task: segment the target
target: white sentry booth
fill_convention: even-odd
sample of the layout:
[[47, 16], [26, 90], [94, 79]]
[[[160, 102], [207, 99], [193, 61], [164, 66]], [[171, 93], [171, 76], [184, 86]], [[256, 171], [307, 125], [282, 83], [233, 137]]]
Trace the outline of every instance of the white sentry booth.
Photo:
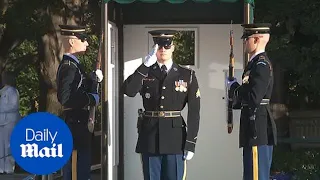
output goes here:
[[[227, 109], [225, 79], [227, 75], [230, 49], [229, 41], [230, 21], [233, 21], [235, 65], [235, 75], [239, 80], [248, 56], [243, 54], [243, 49], [241, 37], [243, 30], [240, 24], [252, 22], [252, 0], [207, 0], [201, 3], [193, 1], [173, 0], [162, 1], [152, 0], [143, 0], [146, 2], [134, 2], [134, 0], [120, 0], [118, 1], [106, 1], [103, 9], [105, 34], [104, 59], [103, 71], [107, 77], [103, 83], [103, 99], [102, 127], [101, 131], [96, 133], [102, 140], [101, 163], [92, 166], [101, 170], [101, 179], [116, 180], [142, 180], [142, 169], [140, 155], [135, 153], [137, 134], [136, 125], [138, 108], [142, 108], [142, 97], [138, 94], [133, 98], [125, 96], [121, 90], [121, 83], [143, 62], [143, 58], [147, 55], [152, 44], [152, 39], [148, 31], [156, 29], [172, 29], [182, 31], [193, 31], [195, 35], [195, 55], [194, 64], [188, 66], [196, 72], [201, 92], [201, 111], [200, 128], [194, 157], [187, 165], [187, 180], [204, 180], [209, 179], [242, 180], [242, 151], [238, 146], [239, 120], [240, 112], [234, 110], [234, 129], [231, 134], [227, 134]], [[183, 111], [183, 116], [186, 117], [187, 107]], [[149, 3], [145, 1], [157, 1], [157, 3]]]

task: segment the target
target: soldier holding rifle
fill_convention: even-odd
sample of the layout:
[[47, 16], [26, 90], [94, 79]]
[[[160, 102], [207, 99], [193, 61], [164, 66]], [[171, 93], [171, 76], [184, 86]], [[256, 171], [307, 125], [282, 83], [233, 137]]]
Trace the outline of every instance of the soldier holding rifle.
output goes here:
[[60, 25], [63, 45], [65, 52], [57, 71], [57, 86], [58, 88], [57, 93], [58, 101], [62, 104], [63, 108], [62, 116], [71, 130], [73, 136], [74, 150], [72, 154], [72, 159], [69, 160], [63, 169], [63, 176], [64, 180], [90, 180], [91, 162], [91, 141], [93, 134], [88, 130], [89, 113], [88, 106], [96, 106], [99, 102], [99, 96], [97, 90], [97, 84], [102, 81], [103, 77], [101, 70], [97, 70], [90, 75], [92, 76], [87, 76], [83, 67], [80, 63], [77, 57], [85, 52], [88, 45], [86, 32], [84, 27], [69, 25]]
[[243, 180], [269, 180], [272, 157], [273, 147], [276, 143], [276, 126], [271, 113], [269, 103], [271, 97], [273, 85], [273, 72], [271, 63], [265, 51], [265, 49], [270, 37], [270, 24], [243, 24], [244, 32], [242, 38], [244, 40], [245, 52], [249, 54], [250, 59], [246, 67], [242, 76], [242, 85], [239, 84], [235, 78], [232, 80], [227, 79], [228, 90], [234, 93], [233, 102], [233, 109], [241, 109], [240, 128], [240, 145], [243, 149], [243, 165], [244, 169], [243, 176]]

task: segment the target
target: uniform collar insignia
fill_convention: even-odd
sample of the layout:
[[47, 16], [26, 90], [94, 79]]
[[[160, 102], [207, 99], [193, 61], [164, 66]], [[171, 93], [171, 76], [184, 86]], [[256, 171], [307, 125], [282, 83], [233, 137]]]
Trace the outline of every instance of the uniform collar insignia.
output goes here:
[[265, 56], [264, 55], [260, 55], [259, 58], [259, 60], [265, 60]]
[[157, 69], [157, 65], [153, 65], [153, 68], [154, 70]]

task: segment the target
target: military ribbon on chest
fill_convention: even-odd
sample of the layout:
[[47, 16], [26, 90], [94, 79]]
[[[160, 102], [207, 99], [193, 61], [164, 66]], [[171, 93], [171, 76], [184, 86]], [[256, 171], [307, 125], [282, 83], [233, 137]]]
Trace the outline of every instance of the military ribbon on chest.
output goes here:
[[187, 82], [182, 81], [184, 80], [178, 80], [180, 81], [175, 81], [175, 89], [176, 91], [185, 92], [187, 91]]

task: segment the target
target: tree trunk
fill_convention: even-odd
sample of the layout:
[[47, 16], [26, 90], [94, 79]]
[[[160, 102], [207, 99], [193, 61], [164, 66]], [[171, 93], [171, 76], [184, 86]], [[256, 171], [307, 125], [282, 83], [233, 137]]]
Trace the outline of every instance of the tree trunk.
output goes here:
[[21, 40], [13, 34], [13, 31], [9, 28], [11, 27], [7, 27], [4, 31], [2, 35], [1, 34], [0, 43], [0, 75], [5, 68], [6, 62], [7, 64], [7, 59], [8, 55], [12, 49], [13, 50], [16, 47], [21, 43]]
[[39, 111], [46, 111], [54, 114], [59, 115], [60, 104], [59, 103], [56, 96], [56, 91], [57, 89], [55, 79], [57, 68], [59, 64], [59, 60], [60, 54], [56, 54], [56, 50], [60, 49], [59, 44], [55, 35], [53, 34], [45, 34], [41, 39], [39, 43], [39, 50], [40, 70], [39, 74], [40, 86], [40, 94]]
[[[7, 58], [11, 50], [18, 46], [21, 42], [18, 38], [13, 36], [12, 32], [9, 31], [11, 30], [7, 28], [2, 31], [4, 31], [2, 35], [1, 33], [0, 44], [0, 79], [1, 81], [1, 76], [2, 72], [6, 69], [6, 64], [8, 60], [8, 58]], [[3, 85], [0, 80], [0, 87], [1, 89]]]
[[50, 31], [45, 34], [40, 38], [39, 43], [38, 49], [39, 55], [40, 75], [39, 73], [40, 87], [39, 111], [46, 111], [54, 114], [59, 115], [61, 109], [61, 105], [58, 101], [56, 93], [57, 93], [56, 78], [57, 69], [62, 55], [61, 46], [61, 42], [59, 41], [57, 29], [59, 28], [58, 24], [62, 24], [62, 17], [53, 15], [50, 14], [52, 28], [51, 26]]

